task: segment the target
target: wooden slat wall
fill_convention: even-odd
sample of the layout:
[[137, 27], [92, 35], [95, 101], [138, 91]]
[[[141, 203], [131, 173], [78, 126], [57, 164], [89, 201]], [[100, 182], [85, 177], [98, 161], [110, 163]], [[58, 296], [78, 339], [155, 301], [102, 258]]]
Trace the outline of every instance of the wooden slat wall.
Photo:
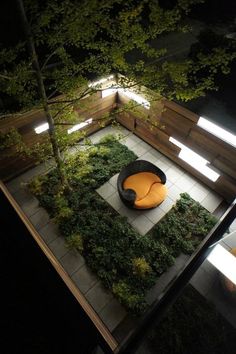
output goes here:
[[[222, 195], [229, 203], [236, 197], [236, 149], [232, 146], [211, 134], [197, 125], [199, 117], [198, 115], [182, 107], [174, 102], [170, 102], [166, 100], [161, 100], [162, 108], [159, 104], [155, 115], [155, 110], [145, 110], [145, 114], [143, 114], [144, 108], [141, 109], [140, 114], [142, 118], [138, 118], [136, 114], [126, 112], [125, 114], [120, 113], [117, 118], [120, 123], [132, 131], [154, 147], [159, 150], [172, 160], [178, 164], [218, 193]], [[213, 182], [179, 158], [178, 156], [180, 149], [169, 141], [169, 136], [172, 136], [196, 152], [209, 161], [209, 167], [220, 173], [220, 178], [215, 182]], [[160, 123], [158, 127], [151, 128], [149, 124], [143, 118], [145, 115], [153, 121]], [[127, 99], [120, 97], [118, 102], [121, 104], [127, 102]]]
[[[36, 110], [22, 115], [17, 115], [13, 117], [6, 118], [0, 121], [0, 131], [4, 133], [8, 131], [10, 127], [15, 127], [22, 136], [25, 143], [29, 147], [38, 142], [43, 143], [45, 134], [36, 134], [34, 130], [35, 127], [45, 122], [46, 119], [43, 111]], [[103, 99], [101, 97], [101, 93], [99, 92], [94, 94], [92, 98], [84, 99], [80, 108], [76, 108], [76, 111], [85, 119], [92, 117], [95, 122], [83, 129], [88, 133], [88, 135], [102, 128], [99, 124], [99, 120], [103, 115], [112, 111], [116, 105], [116, 95], [111, 95]], [[24, 159], [20, 155], [8, 157], [12, 149], [6, 149], [5, 151], [1, 151], [0, 158], [0, 179], [6, 180], [15, 177], [35, 164], [34, 160], [30, 158]], [[64, 129], [69, 129], [66, 125]], [[109, 124], [108, 120], [105, 124]]]

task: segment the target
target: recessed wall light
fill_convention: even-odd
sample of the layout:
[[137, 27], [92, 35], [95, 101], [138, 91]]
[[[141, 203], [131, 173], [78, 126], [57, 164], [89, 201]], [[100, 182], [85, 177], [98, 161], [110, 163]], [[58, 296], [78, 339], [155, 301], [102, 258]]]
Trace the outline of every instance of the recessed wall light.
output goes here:
[[235, 147], [236, 147], [236, 135], [235, 135], [220, 127], [217, 124], [213, 123], [205, 118], [201, 117], [200, 117], [197, 123], [197, 125], [224, 141]]

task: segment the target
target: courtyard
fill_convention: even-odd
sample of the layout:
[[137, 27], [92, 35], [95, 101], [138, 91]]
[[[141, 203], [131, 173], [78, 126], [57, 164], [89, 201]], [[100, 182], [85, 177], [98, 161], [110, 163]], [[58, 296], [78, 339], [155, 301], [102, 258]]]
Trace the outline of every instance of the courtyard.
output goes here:
[[[74, 285], [87, 301], [106, 327], [118, 342], [123, 341], [129, 332], [132, 332], [137, 325], [143, 317], [133, 318], [108, 289], [104, 286], [102, 282], [91, 269], [82, 255], [75, 249], [69, 249], [57, 225], [50, 217], [46, 210], [40, 206], [38, 200], [27, 190], [26, 185], [33, 177], [51, 170], [52, 166], [48, 165], [39, 165], [7, 183], [7, 187], [39, 234], [42, 240], [70, 278]], [[219, 195], [193, 177], [165, 156], [135, 135], [122, 127], [116, 128], [109, 126], [91, 135], [91, 141], [96, 144], [105, 136], [112, 134], [121, 136], [119, 142], [124, 145], [140, 159], [149, 161], [156, 165], [164, 171], [167, 177], [168, 196], [162, 204], [155, 209], [147, 210], [132, 210], [123, 205], [118, 194], [116, 184], [118, 173], [114, 174], [111, 178], [96, 189], [96, 193], [119, 214], [126, 217], [128, 224], [141, 235], [146, 235], [170, 210], [179, 198], [181, 193], [187, 193], [211, 213], [217, 212], [223, 200]], [[150, 306], [162, 296], [166, 289], [184, 267], [190, 256], [181, 252], [175, 260], [174, 264], [160, 276], [155, 284], [146, 294], [146, 302]], [[192, 285], [205, 296], [212, 297], [216, 284], [217, 271], [206, 260], [192, 281]], [[226, 310], [219, 300], [218, 305], [226, 317], [231, 315], [228, 306]], [[234, 242], [234, 236], [226, 242]], [[229, 248], [225, 242], [224, 246]]]

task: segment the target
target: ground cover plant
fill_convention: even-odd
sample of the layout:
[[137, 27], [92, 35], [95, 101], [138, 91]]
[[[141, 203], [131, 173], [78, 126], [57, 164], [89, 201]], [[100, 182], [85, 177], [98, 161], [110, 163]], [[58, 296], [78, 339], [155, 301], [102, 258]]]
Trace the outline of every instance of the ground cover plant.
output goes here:
[[164, 319], [158, 325], [154, 325], [146, 337], [146, 341], [149, 353], [176, 354], [203, 354], [207, 353], [212, 354], [231, 354], [235, 352], [235, 337], [236, 331], [216, 310], [211, 303], [210, 303], [192, 287], [189, 285], [168, 312]]
[[177, 204], [149, 234], [142, 236], [128, 223], [126, 218], [121, 216], [104, 200], [97, 194], [96, 189], [102, 185], [114, 175], [119, 172], [121, 168], [137, 158], [127, 147], [121, 144], [113, 136], [106, 136], [98, 144], [88, 147], [85, 151], [79, 152], [68, 159], [66, 166], [72, 190], [62, 190], [59, 177], [56, 168], [47, 175], [40, 176], [33, 180], [29, 186], [32, 193], [37, 196], [42, 206], [46, 208], [50, 215], [59, 225], [61, 233], [65, 236], [68, 247], [74, 247], [83, 254], [89, 267], [96, 273], [106, 287], [110, 289], [123, 305], [130, 311], [137, 314], [141, 313], [146, 309], [145, 294], [155, 283], [156, 279], [174, 262], [175, 257], [182, 252], [191, 253], [216, 222], [214, 217], [196, 202], [191, 199], [187, 194], [183, 194]]

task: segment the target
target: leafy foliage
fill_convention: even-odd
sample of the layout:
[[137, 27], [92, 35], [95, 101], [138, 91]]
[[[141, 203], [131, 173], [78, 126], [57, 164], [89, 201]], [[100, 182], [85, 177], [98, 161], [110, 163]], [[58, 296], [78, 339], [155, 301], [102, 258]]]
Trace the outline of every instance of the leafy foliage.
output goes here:
[[[175, 257], [181, 252], [191, 253], [195, 247], [206, 234], [213, 225], [215, 221], [206, 210], [188, 196], [184, 194], [174, 209], [170, 211], [151, 233], [142, 236], [127, 222], [126, 218], [121, 216], [104, 200], [94, 191], [110, 178], [120, 171], [122, 167], [135, 159], [135, 155], [111, 136], [107, 137], [97, 144], [87, 149], [85, 157], [79, 153], [72, 156], [66, 167], [70, 182], [73, 187], [73, 191], [62, 191], [60, 187], [59, 178], [55, 169], [47, 175], [32, 182], [30, 187], [39, 199], [41, 203], [57, 221], [61, 231], [69, 245], [78, 249], [84, 256], [88, 265], [100, 278], [106, 287], [110, 289], [129, 310], [135, 313], [141, 313], [146, 307], [145, 297], [146, 293], [155, 283], [155, 279], [165, 271], [173, 262]], [[85, 172], [78, 177], [77, 170], [82, 171], [85, 166]], [[185, 223], [188, 219], [191, 226]]]
[[[204, 89], [210, 89], [206, 75], [204, 80], [192, 81], [191, 74], [196, 64], [191, 59], [180, 62], [165, 59], [167, 52], [165, 48], [155, 48], [150, 44], [151, 40], [169, 32], [178, 31], [186, 32], [186, 26], [183, 21], [193, 6], [205, 1], [202, 0], [175, 0], [170, 8], [163, 3], [153, 0], [149, 1], [93, 0], [80, 1], [74, 0], [42, 2], [38, 0], [24, 0], [24, 6], [29, 20], [48, 99], [61, 93], [74, 101], [70, 103], [84, 105], [80, 99], [102, 87], [88, 88], [87, 83], [91, 78], [119, 72], [128, 77], [126, 81], [122, 79], [120, 83], [124, 85], [133, 86], [135, 82], [138, 89], [143, 85], [153, 89], [157, 94], [172, 98], [190, 99], [204, 93]], [[1, 78], [0, 91], [9, 97], [14, 97], [19, 103], [19, 107], [26, 108], [41, 104], [37, 91], [37, 83], [31, 65], [31, 58], [27, 56], [26, 44], [23, 39], [13, 48], [1, 48]], [[66, 98], [53, 103], [56, 107], [57, 112], [61, 110], [61, 105]], [[233, 59], [228, 55], [225, 66], [228, 70]], [[70, 117], [70, 105], [64, 105], [66, 113]], [[215, 52], [218, 60], [221, 52]], [[211, 61], [210, 65], [217, 69], [216, 65]], [[199, 57], [199, 66], [201, 61], [206, 59]], [[56, 117], [60, 120], [60, 115]]]
[[191, 254], [205, 236], [212, 228], [216, 224], [217, 219], [205, 209], [199, 203], [195, 201], [186, 193], [182, 193], [180, 198], [176, 204], [160, 223], [157, 224], [151, 231], [153, 238], [166, 245], [172, 252], [173, 256], [177, 255], [181, 251]]

